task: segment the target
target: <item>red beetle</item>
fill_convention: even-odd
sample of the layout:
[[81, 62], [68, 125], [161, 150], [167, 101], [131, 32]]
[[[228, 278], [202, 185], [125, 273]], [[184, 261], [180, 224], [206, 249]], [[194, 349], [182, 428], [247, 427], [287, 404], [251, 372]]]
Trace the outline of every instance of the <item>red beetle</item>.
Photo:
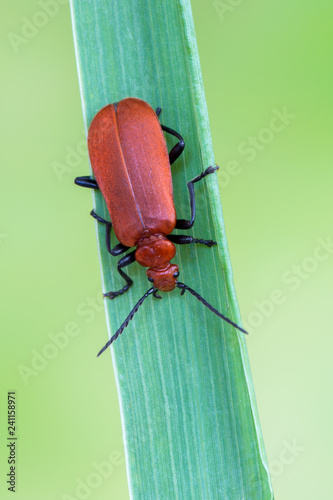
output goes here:
[[[169, 234], [175, 229], [188, 229], [193, 226], [195, 218], [195, 197], [193, 184], [209, 174], [213, 173], [218, 167], [209, 167], [203, 172], [188, 183], [191, 209], [191, 220], [177, 219], [174, 205], [171, 170], [170, 166], [181, 154], [185, 146], [183, 138], [175, 131], [160, 124], [158, 119], [161, 109], [154, 111], [148, 103], [136, 98], [127, 98], [119, 102], [107, 105], [96, 114], [91, 123], [88, 135], [88, 148], [91, 164], [95, 179], [85, 176], [76, 178], [75, 183], [81, 186], [101, 190], [112, 222], [107, 221], [92, 211], [91, 215], [100, 222], [106, 224], [106, 245], [110, 255], [117, 256], [133, 247], [137, 247], [118, 261], [118, 273], [126, 280], [126, 285], [118, 291], [103, 294], [112, 299], [128, 290], [133, 283], [131, 279], [122, 269], [135, 261], [149, 269], [145, 272], [153, 285], [139, 301], [121, 326], [99, 353], [98, 356], [118, 337], [148, 295], [152, 294], [158, 299], [157, 290], [165, 292], [173, 290], [176, 286], [182, 290], [182, 295], [186, 289], [217, 315], [243, 332], [247, 332], [220, 313], [209, 304], [196, 292], [184, 284], [177, 281], [179, 270], [178, 266], [169, 262], [175, 257], [176, 251], [175, 244], [201, 243], [210, 247], [216, 244], [213, 240], [196, 239], [190, 236]], [[163, 130], [177, 137], [178, 141], [168, 154]], [[120, 243], [111, 249], [110, 238], [112, 227], [117, 238]]]

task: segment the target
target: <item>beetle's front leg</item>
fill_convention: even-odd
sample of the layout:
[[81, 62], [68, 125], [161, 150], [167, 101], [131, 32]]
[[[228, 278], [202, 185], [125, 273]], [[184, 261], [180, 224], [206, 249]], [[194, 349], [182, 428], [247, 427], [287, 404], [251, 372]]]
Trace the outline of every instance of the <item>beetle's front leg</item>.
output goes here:
[[104, 296], [110, 298], [108, 299], [113, 299], [119, 295], [120, 295], [127, 291], [133, 283], [131, 279], [126, 273], [122, 271], [122, 267], [123, 268], [134, 262], [135, 262], [135, 250], [120, 259], [117, 266], [117, 269], [119, 273], [126, 282], [127, 283], [121, 290], [114, 292], [109, 292], [104, 294]]
[[[134, 250], [119, 260], [117, 267], [118, 272], [127, 283], [121, 290], [114, 292], [109, 292], [103, 295], [111, 299], [112, 299], [126, 292], [133, 283], [131, 279], [127, 274], [122, 271], [122, 268], [127, 266], [135, 261], [135, 250]], [[112, 227], [112, 223], [104, 219], [98, 215], [92, 209], [91, 216], [97, 220], [97, 221], [106, 225], [106, 246], [109, 253], [113, 256], [117, 256], [125, 252], [130, 248], [120, 243], [111, 249], [110, 242], [111, 233]]]
[[170, 233], [167, 237], [170, 241], [176, 244], [192, 244], [190, 243], [198, 244], [202, 244], [211, 247], [218, 244], [217, 243], [216, 241], [210, 240], [198, 239], [191, 236], [183, 235], [170, 235]]

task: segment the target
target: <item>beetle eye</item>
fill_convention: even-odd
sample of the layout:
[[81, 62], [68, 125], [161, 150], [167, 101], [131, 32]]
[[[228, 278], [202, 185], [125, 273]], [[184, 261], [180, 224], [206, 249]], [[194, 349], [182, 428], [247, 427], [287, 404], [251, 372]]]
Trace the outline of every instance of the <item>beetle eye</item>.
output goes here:
[[175, 278], [177, 278], [179, 276], [179, 272], [178, 271], [174, 273], [173, 276]]
[[149, 281], [153, 283], [154, 282], [153, 278], [149, 277], [148, 276], [148, 281]]

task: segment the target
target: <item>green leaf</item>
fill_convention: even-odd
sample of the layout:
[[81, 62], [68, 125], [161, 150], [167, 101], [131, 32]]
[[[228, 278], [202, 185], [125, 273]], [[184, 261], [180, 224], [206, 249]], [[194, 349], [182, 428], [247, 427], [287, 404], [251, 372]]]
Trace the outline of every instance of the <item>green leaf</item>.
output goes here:
[[[111, 349], [118, 387], [130, 492], [133, 499], [247, 499], [269, 499], [273, 497], [255, 400], [244, 336], [212, 313], [187, 292], [183, 297], [177, 289], [159, 300], [149, 297]], [[214, 162], [213, 151], [191, 10], [189, 0], [152, 1], [148, 0], [71, 0], [74, 34], [85, 122], [87, 128], [95, 114], [103, 105], [133, 96], [146, 100], [153, 108], [162, 107], [161, 122], [181, 133], [186, 143], [185, 152], [172, 167], [176, 210], [179, 218], [188, 218], [190, 214], [187, 182]], [[240, 322], [223, 223], [217, 178], [216, 173], [196, 184], [197, 216], [194, 228], [189, 233], [199, 238], [216, 239], [218, 247], [208, 248], [200, 245], [179, 247], [174, 262], [180, 266], [180, 279], [198, 292], [215, 307], [236, 322]], [[135, 283], [129, 292], [113, 301], [106, 301], [109, 335], [113, 334], [149, 286], [144, 269], [135, 263], [128, 270]], [[98, 237], [104, 292], [121, 288], [124, 283], [116, 271], [116, 260], [107, 253], [105, 246], [105, 227], [98, 223]], [[100, 194], [95, 193], [95, 211], [103, 217], [109, 217]], [[169, 148], [176, 142], [168, 137]]]

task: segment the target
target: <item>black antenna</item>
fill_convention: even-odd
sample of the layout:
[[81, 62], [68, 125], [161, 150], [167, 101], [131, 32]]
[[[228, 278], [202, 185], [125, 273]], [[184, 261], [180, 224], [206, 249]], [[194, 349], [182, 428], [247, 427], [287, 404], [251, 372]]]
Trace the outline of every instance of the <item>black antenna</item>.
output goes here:
[[99, 356], [114, 342], [127, 326], [129, 322], [147, 297], [151, 294], [153, 294], [156, 289], [152, 287], [144, 294], [134, 307], [128, 316], [118, 330], [98, 353], [97, 357]]
[[211, 305], [202, 297], [195, 291], [183, 283], [177, 281], [176, 286], [181, 289], [182, 289], [182, 295], [186, 290], [188, 291], [193, 295], [215, 314], [242, 332], [246, 334], [248, 334], [249, 333], [228, 318], [222, 314]]

